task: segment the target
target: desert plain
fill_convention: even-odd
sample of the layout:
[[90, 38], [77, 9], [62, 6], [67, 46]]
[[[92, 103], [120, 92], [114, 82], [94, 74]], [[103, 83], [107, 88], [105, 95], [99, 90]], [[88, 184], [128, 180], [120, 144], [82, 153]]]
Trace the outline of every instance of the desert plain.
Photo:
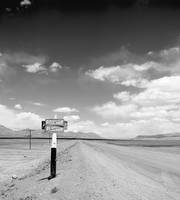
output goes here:
[[48, 140], [42, 139], [40, 140], [32, 139], [32, 149], [29, 151], [28, 140], [10, 140], [4, 139], [0, 141], [0, 199], [5, 200], [72, 200], [155, 200], [180, 200], [180, 147], [177, 140], [171, 141], [162, 142], [164, 145], [157, 141], [129, 141], [109, 141], [63, 140], [58, 140], [57, 157], [57, 175], [55, 179], [47, 180], [50, 173], [50, 145]]

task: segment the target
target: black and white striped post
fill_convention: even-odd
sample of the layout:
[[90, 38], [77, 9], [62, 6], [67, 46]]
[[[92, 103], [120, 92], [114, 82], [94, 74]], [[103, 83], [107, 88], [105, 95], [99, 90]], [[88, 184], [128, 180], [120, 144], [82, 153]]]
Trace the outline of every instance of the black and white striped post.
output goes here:
[[56, 177], [56, 165], [57, 147], [57, 133], [63, 130], [64, 133], [64, 130], [67, 130], [68, 122], [63, 119], [47, 119], [44, 121], [42, 121], [41, 126], [43, 130], [53, 133], [52, 136], [51, 152], [51, 156], [50, 171], [50, 177], [49, 175], [48, 180], [52, 179], [52, 178]]
[[49, 180], [55, 177], [56, 177], [56, 159], [57, 149], [56, 151], [57, 147], [57, 134], [55, 133], [53, 133], [52, 137], [51, 152], [51, 157], [50, 172], [50, 176], [48, 178]]

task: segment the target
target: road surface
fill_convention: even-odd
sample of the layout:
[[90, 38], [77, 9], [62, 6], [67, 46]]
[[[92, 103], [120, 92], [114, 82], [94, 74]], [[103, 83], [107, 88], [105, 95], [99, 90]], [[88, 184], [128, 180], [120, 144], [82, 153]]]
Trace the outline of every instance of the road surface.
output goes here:
[[0, 199], [19, 200], [31, 200], [35, 199], [44, 200], [115, 200], [180, 200], [180, 153], [179, 149], [171, 151], [144, 147], [124, 147], [110, 144], [91, 142], [76, 142], [72, 143], [64, 149], [59, 151], [57, 165], [57, 177], [49, 181], [47, 178], [49, 174], [49, 164], [47, 161], [40, 166], [38, 166], [31, 173], [13, 180], [2, 186]]

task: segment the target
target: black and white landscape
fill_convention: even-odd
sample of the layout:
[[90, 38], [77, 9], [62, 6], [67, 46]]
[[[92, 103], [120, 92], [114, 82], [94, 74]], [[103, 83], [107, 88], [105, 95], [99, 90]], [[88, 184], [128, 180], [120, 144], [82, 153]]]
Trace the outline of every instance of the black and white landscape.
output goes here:
[[[120, 200], [153, 200], [160, 199], [165, 200], [180, 199], [180, 52], [180, 3], [176, 0], [83, 0], [0, 0], [0, 7], [0, 199], [11, 200], [59, 199], [64, 200], [107, 200], [111, 199]], [[58, 139], [57, 150], [57, 176], [49, 181], [50, 161], [51, 133], [41, 129], [41, 122], [47, 119], [63, 119], [68, 122], [68, 129], [62, 132], [57, 132]]]

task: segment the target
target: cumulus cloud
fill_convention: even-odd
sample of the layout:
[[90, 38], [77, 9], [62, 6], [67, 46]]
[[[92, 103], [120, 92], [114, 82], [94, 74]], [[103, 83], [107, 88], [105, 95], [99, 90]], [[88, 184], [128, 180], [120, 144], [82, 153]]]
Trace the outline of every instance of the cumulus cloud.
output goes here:
[[180, 128], [180, 124], [174, 122], [167, 119], [154, 118], [154, 119], [143, 119], [132, 120], [128, 122], [117, 122], [113, 123], [107, 122], [98, 125], [94, 122], [90, 120], [81, 121], [77, 121], [69, 123], [68, 131], [77, 132], [81, 132], [88, 133], [93, 132], [98, 134], [103, 137], [112, 138], [133, 138], [139, 135], [147, 135], [160, 134], [164, 134], [174, 132], [179, 132]]
[[128, 86], [141, 87], [145, 87], [145, 85], [148, 81], [147, 78], [148, 80], [147, 70], [152, 69], [150, 68], [154, 68], [158, 65], [154, 62], [147, 62], [140, 65], [132, 63], [121, 65], [106, 67], [102, 66], [98, 68], [93, 70], [89, 70], [85, 72], [86, 75], [92, 78], [103, 82], [104, 81], [108, 81], [115, 84], [120, 84]]
[[31, 64], [27, 65], [23, 65], [24, 68], [26, 68], [26, 71], [30, 73], [36, 73], [38, 72], [48, 74], [48, 72], [56, 72], [60, 70], [61, 68], [62, 70], [62, 67], [59, 63], [55, 62], [54, 62], [48, 67], [47, 68], [44, 64], [36, 62], [36, 63]]
[[138, 79], [132, 79], [124, 81], [121, 82], [121, 85], [128, 86], [126, 87], [133, 86], [139, 88], [146, 88], [148, 83], [150, 82], [146, 79], [140, 78]]
[[[120, 84], [128, 87], [131, 86], [139, 88], [145, 88], [150, 80], [156, 79], [160, 78], [164, 76], [169, 76], [180, 75], [180, 50], [179, 46], [178, 46], [167, 49], [161, 50], [158, 52], [154, 52], [152, 51], [147, 53], [147, 55], [143, 55], [141, 56], [145, 58], [140, 61], [137, 58], [137, 61], [126, 61], [126, 64], [121, 64], [113, 65], [105, 66], [107, 67], [102, 66], [95, 69], [91, 69], [85, 72], [85, 75], [90, 77], [93, 79], [98, 80], [103, 82], [107, 81], [111, 83], [118, 84]], [[126, 60], [128, 60], [127, 57]], [[131, 56], [132, 58], [132, 53]]]
[[76, 132], [93, 133], [101, 134], [101, 132], [98, 127], [93, 121], [89, 120], [85, 120], [83, 121], [79, 121], [72, 123], [70, 123], [68, 127], [68, 131]]
[[39, 129], [40, 127], [40, 126], [42, 119], [40, 116], [34, 113], [30, 112], [22, 112], [17, 114], [16, 113], [15, 123], [17, 123], [13, 126], [17, 129], [17, 128], [19, 129], [30, 128], [35, 129]]
[[48, 58], [46, 56], [40, 55], [33, 55], [23, 52], [14, 52], [16, 53], [10, 52], [2, 52], [0, 56], [0, 76], [8, 78], [6, 77], [10, 76], [11, 78], [11, 76], [16, 74], [17, 70], [21, 69], [22, 67], [26, 69], [27, 72], [34, 73], [37, 71], [40, 71], [45, 70], [44, 67], [41, 67], [46, 63]]
[[37, 129], [41, 128], [40, 127], [40, 126], [42, 119], [40, 116], [34, 113], [28, 112], [22, 112], [18, 113], [14, 110], [8, 108], [7, 106], [0, 104], [0, 124], [1, 124], [9, 128], [17, 130], [28, 128]]
[[73, 122], [79, 120], [80, 120], [80, 116], [78, 115], [67, 115], [69, 116], [64, 116], [64, 119], [68, 121]]
[[13, 107], [20, 110], [22, 109], [22, 106], [19, 104], [17, 104]]
[[136, 111], [131, 113], [131, 117], [134, 117], [136, 119], [148, 119], [146, 118], [152, 119], [156, 119], [156, 118], [160, 119], [171, 118], [175, 116], [173, 115], [180, 116], [180, 111], [179, 106], [171, 105], [167, 105], [169, 106], [162, 106], [146, 107], [142, 107]]
[[32, 102], [33, 105], [38, 106], [44, 106], [44, 104], [39, 102]]
[[138, 93], [131, 94], [127, 91], [120, 92], [113, 95], [114, 99], [119, 100], [119, 103], [112, 102], [108, 102], [104, 104], [93, 107], [92, 110], [97, 114], [104, 118], [113, 119], [117, 119], [121, 120], [126, 119], [127, 121], [136, 120], [153, 120], [157, 119], [162, 120], [169, 120], [169, 122], [177, 122], [180, 118], [180, 90], [178, 86], [180, 83], [180, 76], [172, 76], [170, 77], [164, 77], [159, 79], [153, 80], [149, 82], [147, 87], [145, 90]]
[[90, 70], [86, 72], [86, 75], [90, 76], [92, 78], [100, 81], [104, 81], [106, 80], [113, 83], [120, 83], [122, 81], [135, 78], [136, 77], [138, 77], [138, 71], [136, 74], [135, 71], [130, 64], [123, 67], [119, 66], [115, 66], [107, 67], [102, 66], [94, 70]]
[[4, 53], [0, 53], [0, 77], [1, 75], [4, 77], [9, 74], [12, 75], [12, 74], [16, 74], [17, 71], [22, 69], [23, 68], [26, 72], [34, 74], [38, 73], [39, 74], [44, 74], [48, 75], [50, 72], [54, 73], [62, 69], [66, 70], [69, 68], [65, 66], [61, 66], [58, 62], [52, 62], [52, 64], [48, 65], [49, 58], [47, 56], [43, 55], [32, 55], [25, 52], [2, 52]]
[[142, 92], [138, 93], [138, 94], [133, 96], [133, 99], [134, 103], [137, 103], [143, 106], [151, 105], [149, 106], [156, 105], [160, 105], [173, 104], [180, 103], [180, 90], [179, 86], [180, 82], [180, 76], [171, 76], [167, 77], [163, 77], [159, 79], [156, 79], [151, 81], [147, 84], [147, 88]]
[[124, 92], [120, 92], [113, 95], [114, 98], [119, 100], [123, 102], [129, 101], [131, 98], [130, 92], [126, 91], [122, 91]]
[[53, 72], [57, 72], [58, 70], [62, 69], [62, 67], [59, 63], [55, 62], [53, 62], [49, 67], [50, 71]]
[[168, 49], [164, 49], [157, 52], [152, 51], [148, 52], [148, 55], [151, 59], [156, 60], [159, 62], [169, 63], [179, 60], [180, 49], [179, 46], [175, 46], [173, 47], [172, 47]]
[[31, 1], [29, 0], [24, 0], [20, 2], [20, 5], [23, 6], [30, 6], [31, 5]]
[[[105, 134], [111, 131], [117, 135], [121, 132], [125, 133], [125, 135], [148, 134], [158, 134], [172, 132], [179, 132], [180, 112], [180, 58], [180, 49], [178, 46], [172, 48], [161, 50], [157, 52], [150, 51], [138, 65], [136, 61], [132, 62], [132, 60], [128, 63], [127, 56], [125, 64], [110, 65], [106, 67], [102, 66], [95, 69], [88, 70], [85, 74], [93, 79], [103, 82], [109, 82], [115, 84], [117, 84], [121, 91], [113, 95], [114, 100], [100, 105], [95, 105], [92, 109], [95, 113], [103, 118], [110, 120], [97, 128]], [[115, 119], [115, 123], [111, 123], [111, 119]], [[124, 91], [122, 91], [123, 87]]]
[[180, 50], [179, 46], [177, 46], [167, 49], [161, 50], [158, 52], [154, 52], [152, 51], [148, 53], [149, 59], [154, 60], [156, 63], [155, 69], [158, 71], [164, 72], [168, 72], [170, 76], [171, 75], [180, 75], [180, 70], [179, 66], [180, 62]]
[[43, 66], [40, 64], [42, 63], [36, 63], [32, 64], [26, 65], [22, 65], [26, 70], [27, 72], [32, 73], [42, 72], [46, 72], [48, 70]]
[[76, 108], [64, 107], [61, 107], [54, 109], [53, 112], [62, 113], [66, 113], [79, 112]]
[[134, 104], [129, 104], [119, 105], [114, 102], [108, 102], [100, 106], [96, 106], [91, 109], [97, 114], [103, 117], [104, 118], [114, 119], [119, 118], [128, 118], [131, 113], [136, 111], [137, 110], [137, 106]]

